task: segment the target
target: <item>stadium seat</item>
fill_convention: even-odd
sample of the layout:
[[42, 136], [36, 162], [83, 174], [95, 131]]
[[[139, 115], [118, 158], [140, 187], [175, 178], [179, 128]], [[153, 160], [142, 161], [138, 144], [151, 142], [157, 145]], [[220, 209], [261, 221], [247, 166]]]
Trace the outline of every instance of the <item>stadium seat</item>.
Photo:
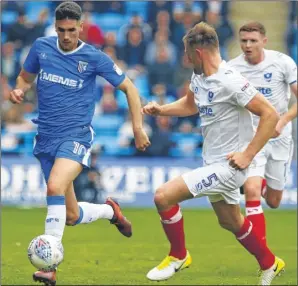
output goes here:
[[15, 22], [18, 16], [18, 13], [15, 11], [10, 11], [4, 10], [2, 11], [1, 20], [1, 24], [3, 25], [7, 25], [11, 24]]
[[38, 114], [36, 113], [25, 113], [24, 115], [24, 119], [31, 121], [33, 119], [34, 119], [38, 118]]
[[[49, 11], [49, 13], [51, 13], [51, 9], [50, 4], [48, 1], [33, 1], [35, 2], [28, 1], [30, 2], [26, 2], [25, 8], [26, 14], [27, 17], [30, 22], [36, 22], [40, 13], [43, 9], [48, 9]], [[50, 24], [49, 20], [47, 24]], [[50, 20], [51, 17], [49, 17]], [[50, 16], [52, 15], [48, 15]]]
[[2, 31], [1, 34], [1, 44], [4, 44], [6, 42], [7, 38], [7, 34], [6, 33]]
[[126, 98], [125, 93], [118, 89], [117, 88], [115, 95], [117, 102], [118, 108], [123, 112], [127, 110], [128, 110], [128, 104]]
[[177, 133], [173, 133], [171, 137], [171, 141], [172, 141], [174, 146], [170, 148], [169, 154], [174, 157], [195, 157], [200, 155], [201, 153], [201, 148], [197, 147], [202, 143], [203, 139], [200, 134], [186, 134], [175, 132]]
[[122, 155], [123, 156], [133, 155], [135, 151], [134, 148], [130, 147], [124, 148], [119, 147], [117, 140], [117, 135], [108, 135], [98, 134], [94, 139], [94, 144], [98, 144], [103, 147], [102, 148], [103, 152], [102, 153], [103, 155], [112, 156]]
[[143, 99], [149, 100], [150, 98], [149, 85], [148, 76], [146, 74], [142, 74], [136, 78], [134, 82], [134, 83], [139, 91], [140, 95]]
[[[18, 16], [18, 13], [15, 11], [10, 11], [4, 10], [2, 11], [1, 20], [1, 31], [2, 29], [1, 37], [3, 32], [7, 32], [9, 26], [13, 23], [15, 23]], [[1, 42], [3, 43], [4, 41], [2, 37], [1, 38]]]
[[125, 9], [126, 15], [131, 16], [132, 14], [136, 14], [141, 15], [145, 22], [147, 19], [147, 11], [148, 1], [126, 1], [125, 4]]
[[92, 123], [92, 125], [96, 134], [99, 134], [103, 132], [109, 132], [109, 134], [115, 134], [118, 132], [117, 131], [124, 121], [123, 117], [117, 114], [106, 115], [104, 114], [105, 115], [100, 115], [94, 116]]
[[106, 13], [102, 14], [98, 13], [92, 13], [91, 20], [96, 24], [106, 33], [106, 32], [111, 31], [117, 32], [122, 25], [127, 21], [126, 17], [122, 17], [124, 16], [122, 15], [111, 13]]

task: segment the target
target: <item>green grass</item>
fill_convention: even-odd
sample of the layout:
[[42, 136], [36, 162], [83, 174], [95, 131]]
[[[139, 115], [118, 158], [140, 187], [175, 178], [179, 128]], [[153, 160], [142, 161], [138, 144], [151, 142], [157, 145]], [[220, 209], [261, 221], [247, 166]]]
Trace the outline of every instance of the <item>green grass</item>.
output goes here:
[[[145, 276], [147, 271], [158, 264], [168, 252], [168, 244], [159, 222], [159, 218], [154, 209], [126, 209], [125, 214], [133, 223], [133, 236], [129, 239], [122, 237], [108, 221], [102, 220], [89, 225], [81, 225], [74, 227], [66, 227], [63, 242], [65, 253], [65, 258], [58, 271], [58, 285], [181, 285], [252, 285], [257, 283], [258, 279], [256, 274], [258, 266], [253, 256], [246, 252], [230, 233], [220, 228], [212, 210], [184, 210], [185, 227], [187, 246], [193, 258], [193, 263], [191, 267], [177, 274], [171, 279], [165, 282], [149, 282]], [[33, 237], [43, 233], [46, 209], [21, 209], [5, 207], [2, 210], [2, 258], [1, 269], [2, 285], [28, 285], [33, 283], [31, 279], [34, 269], [27, 258], [26, 251], [28, 244]], [[284, 259], [287, 265], [284, 275], [276, 279], [272, 284], [279, 285], [297, 285], [297, 232], [296, 211], [266, 211], [268, 231], [267, 236], [268, 242], [273, 252]]]

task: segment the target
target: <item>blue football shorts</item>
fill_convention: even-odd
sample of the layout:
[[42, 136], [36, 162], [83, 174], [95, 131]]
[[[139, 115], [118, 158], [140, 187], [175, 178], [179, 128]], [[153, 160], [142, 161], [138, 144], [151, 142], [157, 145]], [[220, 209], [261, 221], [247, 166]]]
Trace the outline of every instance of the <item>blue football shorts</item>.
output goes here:
[[33, 152], [34, 156], [39, 160], [46, 182], [48, 182], [49, 176], [52, 168], [54, 164], [56, 158], [66, 158], [78, 162], [84, 166], [82, 167], [90, 167], [90, 159], [91, 149], [94, 138], [94, 132], [91, 126], [83, 126], [85, 127], [76, 128], [70, 135], [59, 137], [52, 137], [44, 135], [38, 134], [35, 137]]

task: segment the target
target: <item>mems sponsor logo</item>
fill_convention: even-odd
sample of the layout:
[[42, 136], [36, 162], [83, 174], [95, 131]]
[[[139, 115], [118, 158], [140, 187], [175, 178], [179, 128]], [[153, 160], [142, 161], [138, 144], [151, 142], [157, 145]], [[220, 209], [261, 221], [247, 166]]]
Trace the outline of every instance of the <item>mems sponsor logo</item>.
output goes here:
[[56, 83], [72, 88], [82, 88], [84, 80], [78, 80], [80, 81], [75, 80], [65, 77], [60, 76], [55, 74], [49, 73], [46, 72], [41, 69], [39, 75], [39, 79], [43, 81], [46, 81]]

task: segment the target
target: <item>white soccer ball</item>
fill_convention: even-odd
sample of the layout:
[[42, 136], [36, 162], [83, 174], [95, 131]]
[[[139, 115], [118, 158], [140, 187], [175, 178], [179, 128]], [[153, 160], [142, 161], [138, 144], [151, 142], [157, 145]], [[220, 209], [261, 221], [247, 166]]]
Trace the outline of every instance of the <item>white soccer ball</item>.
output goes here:
[[39, 270], [46, 271], [52, 271], [63, 261], [64, 253], [63, 247], [61, 242], [55, 237], [51, 235], [41, 235], [34, 238], [30, 243], [28, 249], [28, 257], [33, 266]]

